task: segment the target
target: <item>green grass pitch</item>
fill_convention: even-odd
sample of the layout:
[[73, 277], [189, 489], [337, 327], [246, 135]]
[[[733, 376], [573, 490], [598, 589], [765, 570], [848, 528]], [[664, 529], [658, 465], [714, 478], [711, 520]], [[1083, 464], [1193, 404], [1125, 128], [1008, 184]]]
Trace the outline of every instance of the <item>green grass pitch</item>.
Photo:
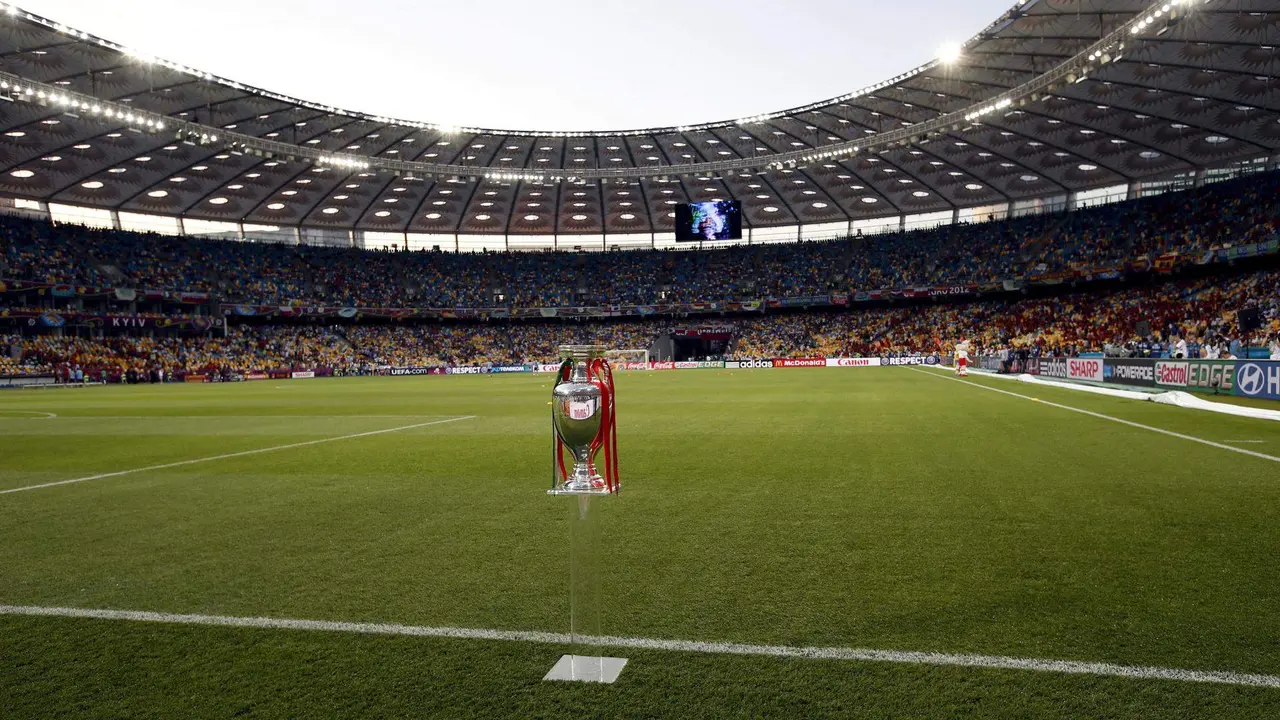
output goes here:
[[[604, 502], [608, 545], [605, 633], [632, 637], [993, 655], [1280, 675], [1280, 464], [903, 369], [627, 373], [618, 377], [622, 496]], [[0, 604], [567, 632], [567, 499], [549, 497], [549, 379], [543, 375], [265, 381], [245, 384], [6, 392], [0, 395], [0, 490], [468, 416], [465, 420], [0, 495]], [[1280, 718], [1280, 689], [931, 665], [627, 650], [630, 663], [614, 686], [540, 681], [566, 647], [546, 644], [0, 615], [0, 718], [18, 718], [971, 717]], [[1280, 425], [989, 379], [975, 382], [1206, 439], [1280, 456]]]

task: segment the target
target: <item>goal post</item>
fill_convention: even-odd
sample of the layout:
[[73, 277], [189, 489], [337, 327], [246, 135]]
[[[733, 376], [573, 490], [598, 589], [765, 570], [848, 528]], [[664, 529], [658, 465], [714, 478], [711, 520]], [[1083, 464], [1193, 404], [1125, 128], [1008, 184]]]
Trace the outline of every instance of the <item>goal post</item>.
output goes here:
[[611, 364], [622, 363], [637, 363], [641, 362], [645, 363], [649, 362], [649, 351], [646, 349], [614, 349], [605, 351], [605, 357]]

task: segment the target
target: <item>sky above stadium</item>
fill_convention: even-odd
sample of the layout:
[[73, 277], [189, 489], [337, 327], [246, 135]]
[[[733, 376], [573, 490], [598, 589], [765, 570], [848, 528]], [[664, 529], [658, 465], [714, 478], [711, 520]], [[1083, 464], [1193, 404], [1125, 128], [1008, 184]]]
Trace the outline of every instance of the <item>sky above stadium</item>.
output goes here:
[[347, 109], [420, 121], [511, 129], [562, 130], [628, 129], [725, 120], [783, 109], [846, 93], [894, 76], [932, 58], [943, 43], [965, 41], [1013, 5], [1013, 0], [770, 0], [500, 0], [439, 2], [432, 0], [223, 0], [213, 3], [160, 0], [16, 0], [26, 10], [143, 52], [276, 92]]

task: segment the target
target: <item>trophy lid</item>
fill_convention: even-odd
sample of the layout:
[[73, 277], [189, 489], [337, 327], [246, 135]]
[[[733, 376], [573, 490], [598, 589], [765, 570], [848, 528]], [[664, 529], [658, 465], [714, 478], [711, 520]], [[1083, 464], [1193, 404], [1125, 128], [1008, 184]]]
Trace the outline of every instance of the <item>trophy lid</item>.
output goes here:
[[559, 354], [562, 359], [590, 359], [603, 358], [607, 349], [600, 345], [561, 345], [559, 348]]

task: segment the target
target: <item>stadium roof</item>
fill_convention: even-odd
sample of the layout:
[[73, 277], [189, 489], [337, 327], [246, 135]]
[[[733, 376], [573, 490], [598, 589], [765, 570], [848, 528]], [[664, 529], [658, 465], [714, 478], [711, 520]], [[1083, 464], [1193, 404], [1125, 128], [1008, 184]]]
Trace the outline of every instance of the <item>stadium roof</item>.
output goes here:
[[934, 60], [869, 88], [777, 113], [691, 126], [615, 131], [561, 133], [457, 127], [376, 116], [305, 102], [153, 58], [6, 5], [0, 11], [0, 195], [122, 211], [257, 224], [372, 231], [513, 235], [671, 232], [675, 202], [732, 197], [743, 202], [745, 225], [756, 228], [832, 223], [978, 207], [1080, 191], [1272, 155], [1280, 144], [1280, 0], [1025, 0], [963, 45], [952, 62]]

